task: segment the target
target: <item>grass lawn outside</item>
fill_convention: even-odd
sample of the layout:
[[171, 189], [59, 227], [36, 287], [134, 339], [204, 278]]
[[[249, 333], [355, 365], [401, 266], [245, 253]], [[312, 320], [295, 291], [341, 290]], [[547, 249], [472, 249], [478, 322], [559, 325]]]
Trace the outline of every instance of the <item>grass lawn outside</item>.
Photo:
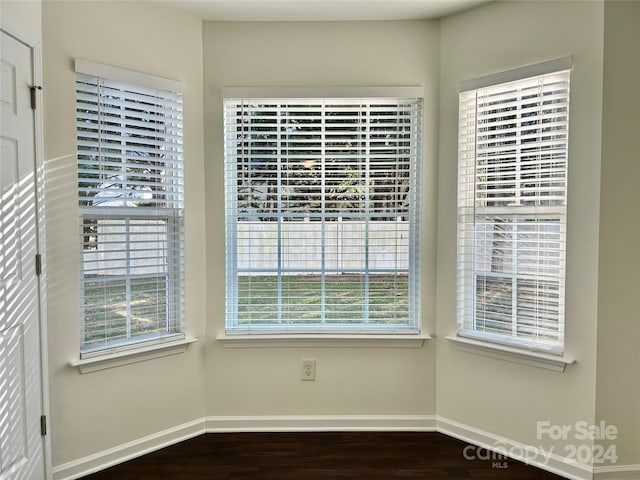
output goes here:
[[[147, 275], [138, 277], [132, 277], [128, 285], [124, 279], [112, 280], [103, 277], [92, 279], [86, 279], [84, 283], [84, 344], [97, 344], [105, 342], [110, 342], [152, 334], [166, 332], [167, 328], [167, 281], [166, 276]], [[127, 296], [129, 296], [130, 309], [127, 313]]]
[[[369, 274], [368, 279], [368, 288], [365, 274], [340, 274], [323, 276], [314, 274], [281, 276], [280, 283], [275, 275], [238, 276], [238, 324], [278, 324], [278, 317], [284, 324], [319, 324], [323, 322], [323, 312], [325, 324], [361, 324], [366, 317], [371, 324], [407, 324], [409, 320], [408, 307], [408, 276], [404, 274], [399, 275]], [[324, 313], [322, 307], [324, 294]]]
[[[406, 325], [409, 321], [408, 306], [408, 275], [369, 274], [368, 289], [365, 275], [357, 274], [324, 275], [316, 275], [287, 275], [280, 278], [280, 295], [278, 277], [274, 275], [242, 276], [238, 277], [238, 325], [270, 325], [285, 324], [312, 325], [316, 324], [333, 325], [362, 324], [364, 317], [371, 325], [396, 324]], [[124, 279], [113, 280], [101, 278], [85, 279], [84, 288], [84, 308], [85, 326], [83, 343], [88, 347], [167, 331], [167, 319], [166, 276], [142, 276], [132, 277], [128, 285]], [[127, 313], [127, 296], [129, 296], [130, 309]], [[324, 295], [324, 321], [322, 307], [323, 291]]]

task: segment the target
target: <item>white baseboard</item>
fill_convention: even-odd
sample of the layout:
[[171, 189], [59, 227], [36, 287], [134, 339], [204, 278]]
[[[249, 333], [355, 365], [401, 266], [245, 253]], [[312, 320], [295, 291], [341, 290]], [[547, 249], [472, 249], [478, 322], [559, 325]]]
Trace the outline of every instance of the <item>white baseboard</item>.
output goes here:
[[611, 466], [600, 466], [594, 468], [594, 480], [640, 480], [640, 465], [613, 465]]
[[140, 439], [57, 466], [53, 467], [53, 480], [73, 480], [194, 437], [204, 433], [243, 432], [288, 432], [337, 431], [421, 431], [434, 432], [436, 423], [435, 416], [431, 415], [406, 416], [402, 415], [381, 416], [377, 415], [337, 416], [227, 416], [202, 418]]
[[133, 441], [57, 466], [53, 467], [53, 480], [73, 480], [118, 464], [202, 434], [206, 432], [205, 419], [198, 419]]
[[556, 454], [539, 451], [533, 447], [446, 418], [433, 415], [323, 415], [301, 416], [284, 415], [280, 416], [215, 416], [198, 419], [127, 443], [53, 468], [53, 480], [73, 480], [205, 433], [248, 432], [277, 432], [370, 431], [407, 431], [438, 432], [464, 441], [491, 452], [504, 455], [573, 480], [640, 480], [640, 465], [620, 465], [593, 467], [587, 465], [571, 463]]
[[206, 428], [208, 433], [239, 432], [310, 432], [333, 431], [417, 431], [436, 432], [436, 417], [432, 415], [372, 415], [338, 416], [324, 415], [302, 416], [285, 416], [230, 416], [206, 417]]
[[514, 459], [573, 480], [593, 480], [593, 469], [588, 465], [567, 462], [564, 458], [551, 452], [545, 452], [538, 448], [496, 435], [492, 433], [468, 426], [443, 417], [437, 417], [437, 431], [485, 449]]

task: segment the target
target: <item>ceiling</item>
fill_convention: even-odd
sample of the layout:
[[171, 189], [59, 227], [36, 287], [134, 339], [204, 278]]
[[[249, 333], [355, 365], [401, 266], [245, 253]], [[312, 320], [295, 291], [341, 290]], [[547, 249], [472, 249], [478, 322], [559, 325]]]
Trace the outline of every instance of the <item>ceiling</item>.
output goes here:
[[404, 20], [438, 18], [488, 2], [485, 0], [160, 0], [164, 3], [199, 16], [205, 20], [230, 21], [339, 21]]

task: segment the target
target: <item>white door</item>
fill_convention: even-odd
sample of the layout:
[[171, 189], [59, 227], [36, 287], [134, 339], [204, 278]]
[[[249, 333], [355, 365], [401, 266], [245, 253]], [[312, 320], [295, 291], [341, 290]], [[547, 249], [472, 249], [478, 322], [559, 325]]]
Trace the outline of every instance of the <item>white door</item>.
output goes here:
[[44, 442], [41, 433], [41, 416], [43, 412], [39, 310], [39, 289], [35, 263], [37, 248], [38, 225], [36, 211], [34, 114], [31, 108], [30, 88], [33, 84], [32, 49], [3, 31], [0, 38], [1, 66], [0, 89], [0, 354], [0, 480], [41, 480], [45, 479], [44, 454]]

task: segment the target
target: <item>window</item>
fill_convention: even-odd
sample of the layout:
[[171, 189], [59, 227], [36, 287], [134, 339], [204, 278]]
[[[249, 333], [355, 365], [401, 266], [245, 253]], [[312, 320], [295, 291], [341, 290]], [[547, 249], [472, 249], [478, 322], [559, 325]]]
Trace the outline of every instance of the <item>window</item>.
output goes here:
[[225, 152], [227, 295], [226, 303], [227, 331], [233, 333], [417, 333], [419, 329], [419, 197], [422, 127], [422, 101], [419, 97], [370, 98], [262, 97], [227, 94], [224, 102]]
[[458, 335], [558, 354], [562, 354], [564, 327], [565, 254], [569, 91], [570, 59], [563, 59], [503, 74], [509, 81], [496, 82], [498, 76], [476, 80], [462, 86], [459, 98], [458, 260]]
[[183, 206], [182, 97], [175, 82], [89, 62], [76, 60], [77, 165], [78, 179], [81, 267], [81, 358], [161, 340], [183, 338]]

